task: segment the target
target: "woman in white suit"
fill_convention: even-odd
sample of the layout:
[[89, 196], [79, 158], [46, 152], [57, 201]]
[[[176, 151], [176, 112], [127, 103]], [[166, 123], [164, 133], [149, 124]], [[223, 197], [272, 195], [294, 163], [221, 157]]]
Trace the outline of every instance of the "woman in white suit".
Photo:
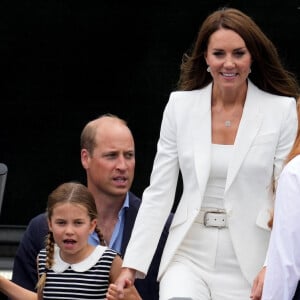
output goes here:
[[194, 47], [190, 53], [185, 55], [182, 63], [178, 91], [172, 92], [165, 109], [149, 187], [143, 192], [143, 199], [124, 259], [123, 270], [116, 282], [121, 300], [122, 290], [128, 281], [145, 276], [167, 217], [173, 206], [179, 171], [183, 179], [183, 192], [176, 210], [162, 258], [158, 278], [160, 282], [160, 300], [176, 299], [180, 298], [198, 300], [249, 300], [253, 280], [264, 264], [270, 233], [267, 223], [273, 206], [274, 184], [281, 170], [283, 162], [292, 146], [297, 128], [296, 99], [300, 92], [295, 77], [284, 69], [273, 44], [250, 18], [238, 10], [224, 8], [213, 13], [206, 19], [201, 27]]

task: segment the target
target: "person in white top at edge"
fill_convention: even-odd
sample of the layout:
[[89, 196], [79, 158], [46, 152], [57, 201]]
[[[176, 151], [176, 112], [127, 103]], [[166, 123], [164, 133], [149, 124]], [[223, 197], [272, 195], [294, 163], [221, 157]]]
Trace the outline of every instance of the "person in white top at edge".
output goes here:
[[270, 220], [272, 228], [269, 246], [267, 256], [268, 258], [262, 297], [263, 300], [300, 300], [300, 287], [299, 283], [300, 277], [300, 185], [300, 103], [298, 98], [297, 106], [298, 114], [298, 127], [297, 136], [293, 147], [288, 157], [284, 168], [279, 177], [276, 193], [274, 213], [274, 217]]
[[172, 92], [164, 111], [158, 144], [149, 186], [143, 193], [142, 202], [123, 262], [121, 274], [115, 282], [118, 298], [122, 299], [124, 287], [128, 279], [132, 281], [146, 274], [166, 219], [173, 206], [179, 171], [183, 180], [183, 191], [174, 216], [162, 257], [158, 277], [160, 284], [160, 300], [167, 300], [178, 297], [190, 298], [194, 300], [241, 300], [261, 298], [265, 262], [270, 233], [268, 223], [274, 200], [274, 186], [296, 136], [297, 126], [296, 100], [300, 94], [296, 77], [285, 69], [273, 44], [250, 17], [235, 8], [222, 8], [209, 15], [202, 25], [192, 51], [186, 54], [181, 65], [181, 73], [177, 91]]

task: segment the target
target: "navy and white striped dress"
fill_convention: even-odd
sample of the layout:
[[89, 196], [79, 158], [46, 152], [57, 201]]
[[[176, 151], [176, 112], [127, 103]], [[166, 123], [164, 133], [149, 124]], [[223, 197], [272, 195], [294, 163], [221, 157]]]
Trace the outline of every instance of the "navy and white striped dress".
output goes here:
[[[109, 275], [112, 262], [117, 253], [117, 252], [106, 247], [102, 246], [96, 246], [92, 254], [81, 262], [76, 264], [70, 264], [63, 261], [60, 257], [58, 247], [55, 245], [54, 260], [54, 264], [52, 268], [47, 271], [46, 283], [43, 292], [43, 299], [53, 299], [57, 300], [61, 299], [68, 300], [83, 300], [104, 299], [109, 285]], [[39, 277], [45, 272], [46, 250], [44, 249], [40, 251], [38, 258], [38, 263]]]

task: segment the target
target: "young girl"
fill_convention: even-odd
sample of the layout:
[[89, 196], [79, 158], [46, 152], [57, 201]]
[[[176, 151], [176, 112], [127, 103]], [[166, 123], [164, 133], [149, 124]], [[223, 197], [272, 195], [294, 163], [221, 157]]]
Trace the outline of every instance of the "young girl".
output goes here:
[[[120, 272], [122, 260], [116, 251], [106, 247], [101, 233], [97, 226], [97, 212], [95, 203], [92, 195], [85, 186], [79, 183], [70, 182], [62, 184], [49, 195], [48, 200], [47, 208], [49, 231], [46, 241], [46, 245], [45, 249], [41, 250], [37, 258], [37, 263], [39, 278], [37, 285], [37, 294], [27, 290], [15, 284], [3, 277], [0, 277], [0, 290], [13, 300], [62, 299], [103, 299], [110, 298], [108, 287], [110, 283], [115, 281]], [[128, 283], [129, 288], [125, 299], [137, 300], [141, 299], [134, 286]], [[88, 237], [94, 231], [98, 234], [100, 245], [96, 247], [88, 244]]]

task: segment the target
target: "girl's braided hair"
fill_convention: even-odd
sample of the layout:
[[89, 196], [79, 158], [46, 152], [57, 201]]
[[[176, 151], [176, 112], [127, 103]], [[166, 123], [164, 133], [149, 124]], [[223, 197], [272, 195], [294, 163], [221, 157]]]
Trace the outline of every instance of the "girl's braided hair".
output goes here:
[[[64, 183], [57, 187], [48, 197], [47, 208], [46, 210], [48, 221], [50, 221], [53, 214], [54, 209], [57, 204], [67, 203], [80, 204], [86, 208], [91, 221], [97, 218], [97, 210], [94, 198], [87, 188], [87, 187], [80, 183], [74, 182], [67, 182], [69, 183]], [[46, 258], [45, 271], [40, 277], [37, 284], [37, 290], [40, 294], [44, 287], [48, 270], [53, 266], [54, 262], [54, 248], [55, 242], [53, 237], [53, 233], [49, 231], [46, 237], [45, 244], [46, 254]], [[106, 245], [102, 234], [99, 228], [96, 225], [95, 231], [97, 234], [101, 245]]]

